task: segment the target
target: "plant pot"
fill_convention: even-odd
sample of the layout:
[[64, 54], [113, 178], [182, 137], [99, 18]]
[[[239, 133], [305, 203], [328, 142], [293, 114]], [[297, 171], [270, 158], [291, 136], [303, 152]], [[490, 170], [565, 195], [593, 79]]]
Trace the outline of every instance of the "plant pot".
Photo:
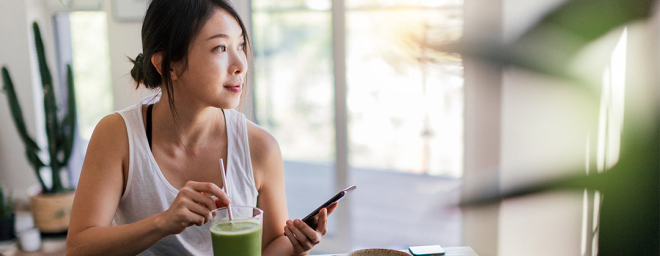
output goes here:
[[4, 241], [13, 239], [16, 237], [15, 234], [15, 215], [13, 212], [12, 214], [8, 216], [0, 217], [0, 241]]
[[74, 191], [64, 193], [54, 194], [33, 193], [30, 197], [30, 207], [35, 226], [43, 233], [57, 233], [66, 232], [68, 229], [75, 191]]

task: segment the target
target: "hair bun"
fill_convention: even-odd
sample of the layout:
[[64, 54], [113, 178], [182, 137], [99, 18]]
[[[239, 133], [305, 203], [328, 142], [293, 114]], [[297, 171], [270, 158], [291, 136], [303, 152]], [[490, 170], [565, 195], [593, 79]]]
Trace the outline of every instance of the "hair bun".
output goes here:
[[144, 73], [143, 59], [144, 59], [142, 52], [141, 54], [140, 52], [134, 60], [130, 58], [129, 59], [134, 65], [132, 69], [131, 70], [131, 75], [132, 77], [138, 84], [143, 82], [145, 76]]

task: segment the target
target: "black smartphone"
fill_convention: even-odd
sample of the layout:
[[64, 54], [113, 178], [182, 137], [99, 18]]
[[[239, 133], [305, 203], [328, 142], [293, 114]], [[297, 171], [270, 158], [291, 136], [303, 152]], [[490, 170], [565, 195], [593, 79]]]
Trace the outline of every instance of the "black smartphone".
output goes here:
[[445, 251], [444, 250], [441, 246], [437, 245], [432, 245], [430, 246], [417, 246], [409, 247], [409, 250], [413, 256], [438, 256], [445, 255]]
[[333, 203], [338, 202], [351, 192], [357, 188], [355, 184], [341, 191], [324, 203], [305, 217], [301, 220], [304, 222], [308, 225], [313, 229], [315, 230], [317, 228], [318, 222], [318, 218], [314, 218], [319, 212], [322, 209], [329, 206]]

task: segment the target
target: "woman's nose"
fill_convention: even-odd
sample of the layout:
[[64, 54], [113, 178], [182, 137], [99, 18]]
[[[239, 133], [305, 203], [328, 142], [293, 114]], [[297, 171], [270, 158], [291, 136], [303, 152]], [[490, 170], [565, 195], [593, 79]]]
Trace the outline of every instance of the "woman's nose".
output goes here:
[[247, 59], [246, 54], [242, 51], [238, 50], [240, 51], [234, 51], [234, 53], [230, 59], [229, 73], [233, 75], [237, 75], [243, 73], [244, 73], [247, 68]]

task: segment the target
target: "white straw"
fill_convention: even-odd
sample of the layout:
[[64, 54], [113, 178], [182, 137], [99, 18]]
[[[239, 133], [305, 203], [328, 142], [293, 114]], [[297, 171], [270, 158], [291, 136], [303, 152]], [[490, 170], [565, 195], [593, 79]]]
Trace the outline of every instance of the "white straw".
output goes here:
[[[224, 166], [223, 160], [221, 157], [219, 160], [221, 168], [221, 176], [223, 184], [223, 189], [227, 197], [229, 198], [229, 196], [227, 186], [227, 181], [226, 172]], [[231, 207], [229, 203], [227, 206], [229, 221], [233, 220], [232, 212], [231, 211]]]

